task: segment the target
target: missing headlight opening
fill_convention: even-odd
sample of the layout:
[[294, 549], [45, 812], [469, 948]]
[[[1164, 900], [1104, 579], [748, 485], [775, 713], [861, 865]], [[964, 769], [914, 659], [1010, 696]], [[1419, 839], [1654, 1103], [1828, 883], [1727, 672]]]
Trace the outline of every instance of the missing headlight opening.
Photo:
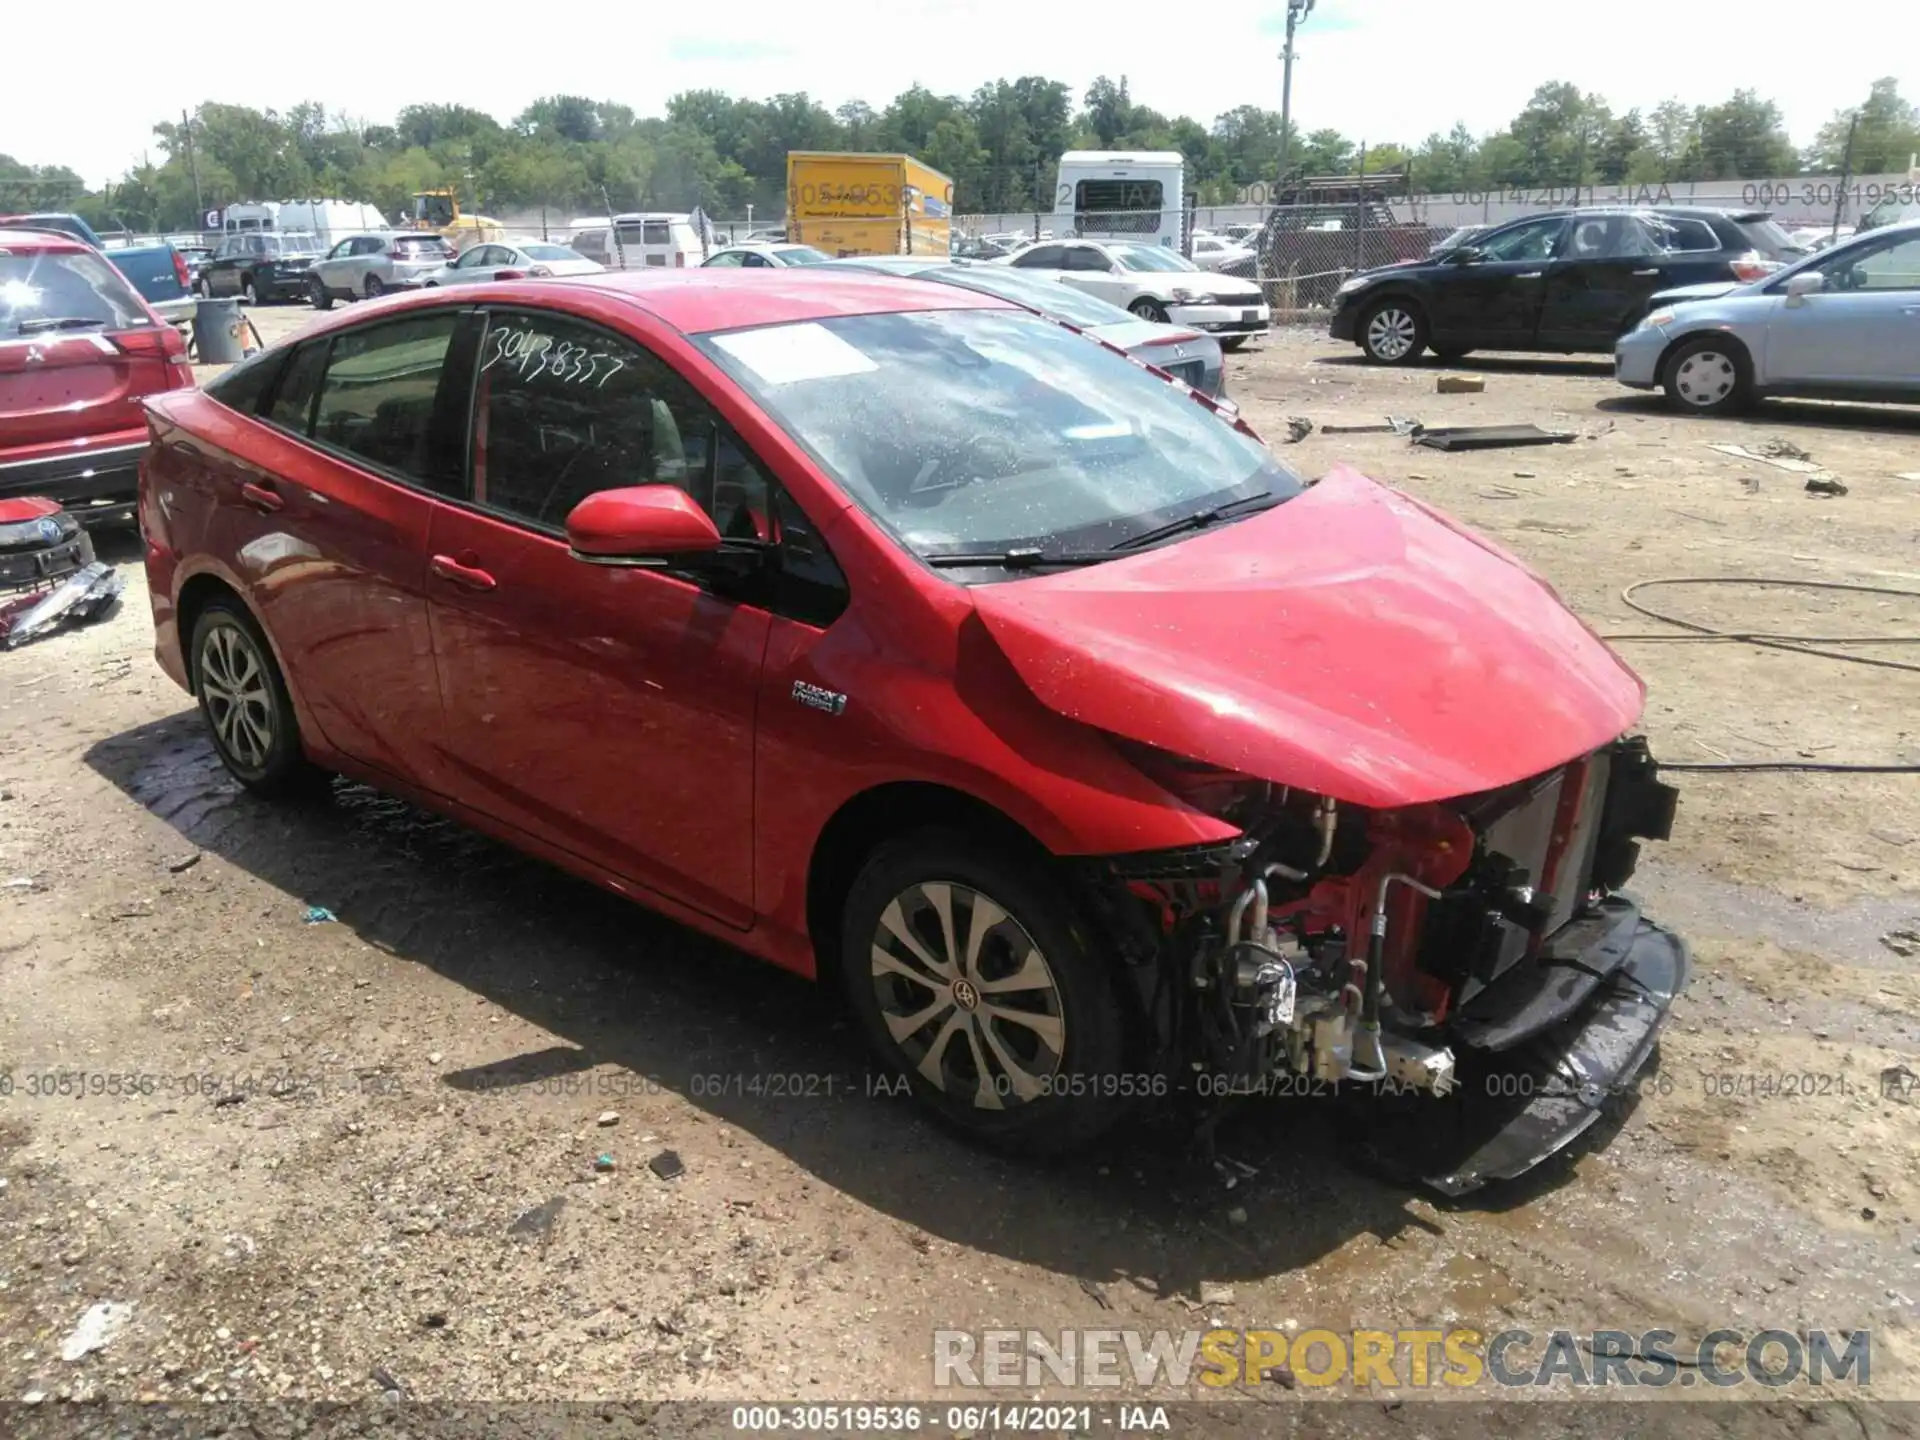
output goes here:
[[1398, 809], [1370, 810], [1244, 778], [1235, 789], [1217, 772], [1154, 758], [1164, 783], [1243, 830], [1239, 840], [1211, 849], [1113, 857], [1097, 864], [1109, 918], [1134, 906], [1131, 949], [1160, 1041], [1199, 1094], [1210, 1099], [1265, 1093], [1276, 1084], [1364, 1085], [1443, 1096], [1455, 1090], [1468, 1061], [1528, 1064], [1543, 1076], [1534, 1102], [1465, 1164], [1430, 1180], [1453, 1191], [1525, 1170], [1597, 1119], [1601, 1102], [1640, 1068], [1688, 966], [1684, 947], [1619, 893], [1636, 866], [1639, 841], [1668, 838], [1677, 798], [1638, 737], [1618, 741], [1526, 781], [1483, 794]]

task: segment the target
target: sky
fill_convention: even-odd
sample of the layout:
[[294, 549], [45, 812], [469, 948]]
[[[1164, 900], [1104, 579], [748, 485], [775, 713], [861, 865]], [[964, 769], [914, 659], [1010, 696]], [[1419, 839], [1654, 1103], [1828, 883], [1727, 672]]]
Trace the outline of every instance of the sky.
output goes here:
[[[564, 4], [548, 11], [486, 0], [419, 12], [418, 21], [360, 38], [345, 30], [318, 47], [313, 6], [249, 7], [240, 30], [192, 43], [209, 11], [179, 11], [150, 61], [119, 64], [84, 81], [60, 57], [76, 54], [76, 26], [131, 40], [152, 27], [151, 0], [98, 0], [77, 9], [27, 0], [10, 8], [0, 69], [0, 151], [27, 163], [72, 165], [92, 185], [117, 177], [153, 145], [151, 125], [205, 99], [277, 109], [310, 99], [364, 122], [385, 122], [409, 102], [465, 103], [506, 120], [542, 94], [571, 93], [621, 102], [654, 116], [675, 91], [708, 87], [751, 98], [804, 89], [830, 107], [861, 98], [878, 109], [913, 83], [963, 96], [988, 80], [1034, 73], [1069, 83], [1077, 99], [1096, 75], [1126, 76], [1136, 102], [1203, 121], [1243, 103], [1279, 108], [1285, 0], [1176, 9], [1163, 0], [1106, 0], [1098, 6], [1009, 6], [1005, 0], [891, 0], [843, 13], [787, 0], [735, 0], [723, 7]], [[1543, 8], [1537, 0], [1321, 0], [1297, 34], [1293, 110], [1303, 129], [1334, 127], [1357, 141], [1415, 143], [1462, 120], [1478, 135], [1507, 124], [1539, 83], [1564, 79], [1605, 96], [1617, 111], [1674, 97], [1714, 104], [1744, 85], [1779, 103], [1797, 144], [1886, 73], [1912, 77], [1920, 45], [1920, 4], [1831, 0], [1817, 17], [1776, 0], [1661, 8], [1656, 21], [1625, 11]]]

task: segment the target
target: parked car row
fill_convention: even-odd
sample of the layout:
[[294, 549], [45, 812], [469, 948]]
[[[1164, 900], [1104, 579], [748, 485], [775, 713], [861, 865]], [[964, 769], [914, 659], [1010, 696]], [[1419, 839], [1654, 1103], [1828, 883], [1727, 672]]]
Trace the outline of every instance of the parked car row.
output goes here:
[[1270, 329], [1271, 311], [1259, 282], [1205, 271], [1166, 246], [1108, 241], [1070, 240], [1032, 244], [995, 263], [1048, 276], [1127, 310], [1142, 319], [1185, 326], [1214, 336], [1225, 350], [1234, 350]]

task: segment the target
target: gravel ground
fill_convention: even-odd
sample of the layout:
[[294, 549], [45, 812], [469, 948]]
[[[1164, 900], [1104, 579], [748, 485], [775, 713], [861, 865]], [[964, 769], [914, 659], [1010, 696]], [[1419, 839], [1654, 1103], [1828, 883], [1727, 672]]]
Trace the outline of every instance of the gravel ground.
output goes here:
[[[1920, 1397], [1920, 1098], [1882, 1094], [1883, 1070], [1920, 1067], [1920, 902], [1920, 787], [1910, 775], [1685, 774], [1678, 832], [1643, 863], [1640, 892], [1695, 944], [1698, 973], [1664, 1045], [1658, 1081], [1617, 1124], [1518, 1186], [1446, 1206], [1350, 1165], [1337, 1116], [1279, 1103], [1237, 1113], [1221, 1133], [1237, 1182], [1193, 1158], [1176, 1124], [1150, 1115], [1101, 1153], [1049, 1166], [1010, 1163], [959, 1145], [875, 1085], [846, 1022], [812, 988], [421, 812], [354, 786], [313, 808], [274, 809], [239, 795], [211, 755], [189, 702], [155, 667], [136, 540], [103, 542], [127, 575], [126, 601], [108, 620], [0, 658], [0, 1066], [0, 1398], [793, 1398], [928, 1397], [935, 1328], [1439, 1327], [1617, 1329], [1872, 1329], [1875, 1397]], [[1736, 422], [1684, 421], [1616, 388], [1600, 363], [1474, 357], [1484, 394], [1436, 394], [1437, 367], [1379, 370], [1315, 333], [1289, 330], [1230, 361], [1230, 387], [1254, 424], [1308, 474], [1345, 462], [1441, 505], [1528, 560], [1603, 634], [1666, 632], [1620, 602], [1624, 584], [1669, 576], [1768, 576], [1918, 589], [1920, 413], [1799, 405]], [[1920, 760], [1916, 675], [1743, 644], [1621, 641], [1650, 686], [1646, 729], [1666, 760]], [[1920, 633], [1920, 603], [1834, 592], [1699, 588], [1647, 596], [1712, 626], [1825, 635]], [[1443, 455], [1390, 435], [1326, 435], [1391, 414], [1435, 424], [1533, 422], [1578, 433], [1567, 446]], [[1809, 495], [1802, 476], [1707, 448], [1788, 439], [1845, 480], [1846, 496]], [[68, 1362], [61, 1345], [95, 1302], [132, 1306], [102, 1349]], [[305, 323], [307, 310], [261, 311], [269, 337]], [[1272, 1381], [1243, 1394], [1283, 1405], [1306, 1396]], [[1920, 644], [1853, 651], [1920, 662]], [[647, 1163], [666, 1150], [686, 1171], [664, 1180]], [[1317, 427], [1287, 446], [1287, 416]]]

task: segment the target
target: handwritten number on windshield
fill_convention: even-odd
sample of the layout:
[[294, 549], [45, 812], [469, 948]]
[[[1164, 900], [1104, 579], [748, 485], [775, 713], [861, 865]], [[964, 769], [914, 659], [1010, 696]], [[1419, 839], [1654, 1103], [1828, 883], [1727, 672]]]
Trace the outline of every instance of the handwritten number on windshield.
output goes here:
[[574, 384], [602, 389], [607, 381], [626, 367], [626, 362], [612, 353], [592, 351], [586, 346], [564, 341], [558, 342], [552, 335], [524, 329], [495, 328], [486, 337], [486, 354], [481, 367], [483, 373], [503, 364], [519, 378], [530, 383], [543, 377], [563, 385]]

